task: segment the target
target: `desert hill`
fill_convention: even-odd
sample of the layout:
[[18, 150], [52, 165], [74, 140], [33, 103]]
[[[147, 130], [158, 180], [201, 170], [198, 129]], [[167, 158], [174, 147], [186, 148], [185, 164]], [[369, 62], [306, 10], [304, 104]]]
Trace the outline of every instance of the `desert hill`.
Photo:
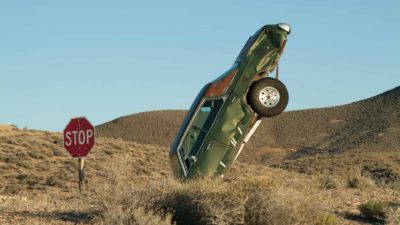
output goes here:
[[108, 137], [121, 138], [127, 141], [132, 141], [147, 144], [153, 144], [163, 146], [169, 146], [187, 111], [179, 110], [164, 110], [162, 111], [144, 112], [118, 118], [109, 122], [96, 126], [96, 135], [104, 137]]
[[[257, 149], [267, 147], [303, 149], [305, 151], [321, 151], [338, 152], [351, 149], [386, 150], [400, 150], [400, 86], [391, 90], [371, 98], [345, 105], [326, 108], [304, 110], [285, 112], [275, 118], [265, 118], [254, 136], [246, 147], [247, 151], [253, 151]], [[168, 147], [171, 142], [185, 115], [186, 111], [180, 110], [167, 110], [163, 111], [145, 112], [122, 117], [100, 125], [96, 127], [98, 136], [113, 137], [118, 137], [125, 140]]]
[[[342, 173], [350, 167], [359, 166], [365, 173], [373, 173], [376, 179], [387, 182], [392, 182], [400, 178], [400, 86], [379, 95], [363, 100], [341, 106], [285, 112], [274, 118], [264, 118], [260, 126], [244, 149], [238, 160], [244, 162], [258, 165], [262, 164], [310, 174], [321, 168], [327, 169], [333, 173]], [[168, 147], [175, 135], [186, 112], [182, 110], [167, 110], [161, 111], [146, 112], [123, 117], [101, 125], [97, 126], [97, 135], [107, 137], [117, 137], [125, 140], [157, 145]]]
[[342, 173], [350, 165], [358, 166], [363, 169], [374, 174], [375, 178], [392, 177], [388, 180], [395, 180], [400, 179], [400, 166], [399, 162], [400, 144], [400, 86], [374, 97], [345, 105], [326, 108], [305, 110], [286, 112], [276, 117], [265, 119], [250, 141], [240, 160], [248, 162], [259, 163], [294, 170], [300, 172], [312, 173], [315, 168], [326, 168], [335, 173]]
[[286, 112], [279, 116], [266, 119], [258, 131], [256, 132], [250, 145], [253, 148], [268, 146], [288, 148], [326, 150], [332, 152], [344, 151], [351, 149], [386, 150], [400, 150], [400, 87], [398, 87], [371, 98], [349, 104], [340, 106], [326, 108], [305, 110]]

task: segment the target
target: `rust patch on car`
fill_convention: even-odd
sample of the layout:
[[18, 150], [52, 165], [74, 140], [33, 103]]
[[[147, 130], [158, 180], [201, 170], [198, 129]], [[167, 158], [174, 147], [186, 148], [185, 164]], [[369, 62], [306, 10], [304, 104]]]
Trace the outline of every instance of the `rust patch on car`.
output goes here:
[[209, 97], [220, 96], [225, 92], [227, 87], [228, 87], [236, 72], [237, 71], [233, 71], [221, 79], [211, 84], [205, 95], [205, 96]]

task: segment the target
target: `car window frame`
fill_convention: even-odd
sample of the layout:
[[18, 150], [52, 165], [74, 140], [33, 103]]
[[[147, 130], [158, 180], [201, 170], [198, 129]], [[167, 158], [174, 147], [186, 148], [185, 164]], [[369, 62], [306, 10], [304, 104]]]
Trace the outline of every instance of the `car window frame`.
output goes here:
[[[186, 127], [185, 131], [182, 136], [177, 147], [177, 153], [182, 169], [184, 172], [185, 177], [189, 174], [193, 165], [189, 168], [186, 167], [186, 163], [184, 161], [182, 153], [181, 148], [183, 144], [183, 141], [191, 128], [192, 128], [193, 123], [195, 118], [205, 102], [208, 101], [221, 99], [223, 102], [213, 122], [205, 136], [204, 140], [200, 146], [199, 149], [203, 148], [204, 144], [209, 136], [210, 132], [213, 128], [215, 124], [215, 122], [219, 116], [224, 107], [225, 107], [227, 96], [221, 96], [209, 98], [210, 97], [204, 97], [204, 95], [202, 99], [199, 103], [192, 117]], [[195, 158], [197, 158], [201, 151], [199, 150], [196, 154]]]

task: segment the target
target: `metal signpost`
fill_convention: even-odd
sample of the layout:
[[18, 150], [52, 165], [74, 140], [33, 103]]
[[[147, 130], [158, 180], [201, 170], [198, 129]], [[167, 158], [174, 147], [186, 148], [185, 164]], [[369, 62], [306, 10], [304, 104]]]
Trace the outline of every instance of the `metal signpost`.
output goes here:
[[84, 185], [84, 158], [89, 152], [95, 144], [95, 132], [94, 128], [90, 122], [84, 117], [80, 117], [71, 119], [65, 128], [63, 132], [64, 148], [69, 152], [71, 156], [78, 159], [79, 184], [79, 189], [81, 193]]

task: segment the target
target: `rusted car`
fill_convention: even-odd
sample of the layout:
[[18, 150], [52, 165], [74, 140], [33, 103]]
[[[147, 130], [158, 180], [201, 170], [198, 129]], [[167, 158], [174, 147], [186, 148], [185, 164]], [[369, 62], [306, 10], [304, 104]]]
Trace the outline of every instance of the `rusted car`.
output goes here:
[[284, 84], [278, 80], [278, 72], [274, 78], [270, 74], [277, 69], [278, 62], [287, 42], [287, 37], [291, 30], [290, 25], [283, 23], [271, 25], [265, 25], [250, 37], [231, 68], [215, 80], [205, 85], [195, 99], [184, 120], [171, 146], [169, 155], [171, 167], [174, 175], [181, 180], [204, 177], [223, 176], [225, 172], [237, 158], [248, 141], [260, 123], [263, 117], [273, 117], [283, 112], [288, 103], [288, 92]]

